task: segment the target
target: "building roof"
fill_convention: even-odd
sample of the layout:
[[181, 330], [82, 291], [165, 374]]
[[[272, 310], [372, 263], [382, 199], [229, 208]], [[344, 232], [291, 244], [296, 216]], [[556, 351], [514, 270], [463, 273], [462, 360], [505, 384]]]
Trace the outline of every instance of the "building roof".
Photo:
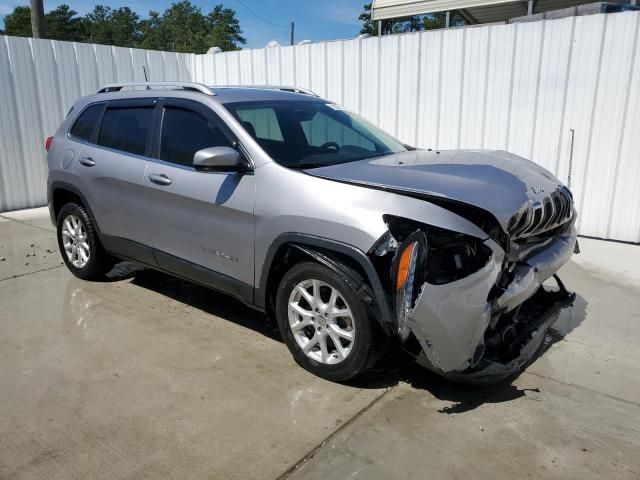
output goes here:
[[[503, 22], [511, 18], [527, 15], [527, 1], [519, 0], [373, 0], [372, 11], [372, 20], [379, 20], [407, 16], [457, 10], [461, 12], [469, 24]], [[594, 0], [536, 0], [533, 6], [533, 14], [591, 3]], [[613, 0], [613, 3], [621, 3], [621, 0]]]

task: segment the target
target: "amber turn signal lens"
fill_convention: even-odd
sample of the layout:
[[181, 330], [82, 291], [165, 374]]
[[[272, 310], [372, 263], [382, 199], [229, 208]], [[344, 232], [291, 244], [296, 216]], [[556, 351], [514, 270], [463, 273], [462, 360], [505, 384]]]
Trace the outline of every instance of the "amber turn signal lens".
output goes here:
[[401, 289], [405, 284], [409, 276], [412, 258], [414, 250], [417, 247], [415, 242], [404, 248], [406, 249], [402, 252], [398, 266], [397, 275], [397, 290]]

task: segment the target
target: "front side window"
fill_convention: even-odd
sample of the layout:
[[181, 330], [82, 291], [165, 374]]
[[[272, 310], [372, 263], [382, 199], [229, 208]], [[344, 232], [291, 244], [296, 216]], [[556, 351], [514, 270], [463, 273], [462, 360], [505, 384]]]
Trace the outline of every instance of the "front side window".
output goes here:
[[148, 132], [151, 127], [153, 119], [153, 107], [127, 107], [123, 108], [108, 108], [104, 115], [98, 139], [98, 144], [102, 146], [138, 155], [144, 155]]
[[70, 134], [76, 138], [88, 141], [90, 140], [103, 108], [103, 104], [99, 104], [97, 105], [92, 105], [86, 108], [78, 117], [70, 130]]
[[338, 105], [318, 100], [281, 100], [232, 103], [224, 105], [240, 122], [247, 131], [274, 160], [284, 166], [291, 168], [313, 168], [383, 156], [408, 150], [404, 145], [368, 122]]
[[232, 147], [232, 142], [224, 135], [216, 121], [212, 118], [207, 118], [191, 110], [173, 107], [165, 107], [163, 115], [160, 148], [160, 159], [173, 163], [192, 167], [194, 154], [201, 149], [218, 146]]

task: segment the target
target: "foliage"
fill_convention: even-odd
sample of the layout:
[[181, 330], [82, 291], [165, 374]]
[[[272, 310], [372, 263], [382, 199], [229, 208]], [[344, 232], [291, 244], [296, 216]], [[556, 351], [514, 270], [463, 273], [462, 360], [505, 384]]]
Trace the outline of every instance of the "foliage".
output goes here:
[[[141, 20], [138, 14], [129, 7], [115, 9], [102, 5], [96, 5], [91, 12], [83, 17], [78, 17], [76, 12], [67, 5], [63, 4], [46, 14], [47, 37], [58, 40], [78, 41], [120, 46], [184, 52], [204, 53], [211, 47], [216, 46], [225, 51], [238, 49], [246, 42], [234, 10], [217, 5], [205, 16], [200, 9], [188, 0], [184, 0], [173, 4], [161, 14], [151, 10], [147, 18]], [[20, 6], [4, 18], [6, 35], [31, 37], [30, 7]]]
[[18, 6], [9, 14], [4, 17], [5, 28], [4, 33], [7, 35], [26, 37], [30, 37], [32, 35], [30, 14], [30, 8], [27, 6]]
[[81, 41], [84, 39], [84, 30], [81, 17], [77, 17], [77, 12], [73, 10], [66, 4], [62, 4], [45, 15], [46, 29], [46, 34], [48, 38], [58, 40]]
[[122, 7], [115, 10], [102, 5], [96, 5], [92, 11], [85, 16], [84, 21], [84, 25], [86, 36], [85, 40], [92, 43], [105, 44], [126, 47], [134, 47], [139, 46], [142, 38], [140, 30], [140, 23], [138, 15], [128, 7]]

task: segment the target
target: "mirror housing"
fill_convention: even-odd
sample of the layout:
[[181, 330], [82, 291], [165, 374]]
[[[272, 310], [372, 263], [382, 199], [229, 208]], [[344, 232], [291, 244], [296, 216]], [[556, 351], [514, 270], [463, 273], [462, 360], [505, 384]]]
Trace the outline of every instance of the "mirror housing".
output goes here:
[[193, 163], [194, 168], [199, 171], [211, 171], [234, 172], [238, 172], [242, 173], [250, 170], [250, 166], [246, 159], [237, 151], [230, 147], [219, 146], [215, 147], [211, 147], [199, 150], [194, 154]]

